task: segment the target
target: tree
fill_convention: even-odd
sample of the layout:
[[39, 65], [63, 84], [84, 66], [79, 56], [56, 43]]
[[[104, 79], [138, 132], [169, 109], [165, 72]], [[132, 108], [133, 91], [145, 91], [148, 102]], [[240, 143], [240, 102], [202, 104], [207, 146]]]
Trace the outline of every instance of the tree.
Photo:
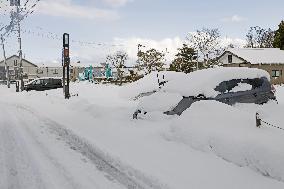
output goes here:
[[112, 65], [116, 68], [117, 72], [117, 76], [120, 82], [119, 85], [122, 85], [122, 81], [124, 73], [123, 68], [125, 68], [125, 63], [128, 58], [128, 57], [127, 53], [120, 51], [116, 52], [116, 53], [112, 55], [108, 55], [106, 59], [108, 60], [106, 62]]
[[178, 49], [178, 53], [174, 56], [176, 57], [170, 65], [170, 69], [171, 71], [182, 72], [188, 73], [193, 71], [196, 66], [196, 62], [193, 61], [196, 60], [197, 60], [197, 54], [194, 49], [190, 47], [186, 44], [183, 44], [183, 47]]
[[246, 36], [247, 44], [245, 47], [252, 48], [271, 48], [273, 47], [274, 35], [274, 30], [273, 32], [270, 28], [268, 29], [264, 29], [258, 26], [254, 26], [256, 27], [251, 27]]
[[165, 58], [165, 53], [159, 51], [153, 48], [144, 52], [144, 51], [141, 50], [141, 47], [144, 47], [140, 44], [138, 44], [138, 54], [137, 52], [138, 59], [137, 61], [139, 69], [146, 69], [146, 73], [150, 73], [153, 71], [160, 71], [163, 69]]
[[190, 33], [187, 37], [187, 39], [192, 48], [197, 49], [201, 54], [201, 56], [199, 57], [203, 58], [204, 61], [206, 65], [204, 65], [208, 67], [211, 65], [210, 62], [210, 61], [214, 59], [219, 55], [220, 47], [220, 34], [219, 29], [216, 28], [214, 29], [203, 28], [202, 30], [198, 30], [194, 33]]
[[277, 29], [275, 33], [275, 38], [273, 44], [274, 47], [277, 48], [281, 48], [279, 49], [284, 50], [284, 19], [279, 25], [278, 31]]

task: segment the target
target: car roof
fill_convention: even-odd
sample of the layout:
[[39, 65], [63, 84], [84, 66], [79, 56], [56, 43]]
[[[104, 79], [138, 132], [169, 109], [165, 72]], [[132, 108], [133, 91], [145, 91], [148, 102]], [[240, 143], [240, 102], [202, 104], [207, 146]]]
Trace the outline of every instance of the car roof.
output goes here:
[[214, 90], [217, 85], [224, 81], [228, 81], [234, 79], [252, 79], [266, 77], [270, 82], [270, 75], [266, 71], [254, 68], [243, 68], [245, 67], [229, 68], [220, 67], [218, 68], [213, 68], [196, 71], [185, 75], [176, 79], [174, 79], [168, 82], [163, 89], [167, 91], [181, 94], [183, 96], [196, 96], [202, 94], [208, 97], [214, 97], [219, 94]]

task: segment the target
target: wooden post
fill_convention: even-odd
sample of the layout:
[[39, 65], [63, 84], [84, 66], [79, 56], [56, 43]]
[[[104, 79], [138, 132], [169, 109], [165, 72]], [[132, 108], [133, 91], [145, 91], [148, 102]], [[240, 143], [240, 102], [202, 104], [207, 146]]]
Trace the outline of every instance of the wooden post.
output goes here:
[[261, 126], [261, 120], [259, 116], [259, 113], [256, 113], [256, 127], [260, 128]]

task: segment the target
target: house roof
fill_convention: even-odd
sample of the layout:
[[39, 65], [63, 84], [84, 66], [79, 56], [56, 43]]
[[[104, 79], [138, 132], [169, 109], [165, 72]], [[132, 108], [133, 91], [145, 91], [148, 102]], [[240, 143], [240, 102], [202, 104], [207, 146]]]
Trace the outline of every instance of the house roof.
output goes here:
[[254, 64], [284, 64], [284, 51], [279, 49], [280, 48], [231, 48], [226, 51], [227, 52], [229, 52], [238, 57], [249, 63]]
[[[23, 60], [28, 63], [34, 66], [35, 67], [39, 67], [35, 64], [34, 64], [27, 60], [23, 58], [22, 60]], [[8, 60], [12, 58], [15, 57], [19, 58], [19, 56], [15, 55], [13, 55], [9, 57], [6, 59]], [[1, 62], [0, 60], [0, 64], [4, 63], [4, 60], [2, 60]]]

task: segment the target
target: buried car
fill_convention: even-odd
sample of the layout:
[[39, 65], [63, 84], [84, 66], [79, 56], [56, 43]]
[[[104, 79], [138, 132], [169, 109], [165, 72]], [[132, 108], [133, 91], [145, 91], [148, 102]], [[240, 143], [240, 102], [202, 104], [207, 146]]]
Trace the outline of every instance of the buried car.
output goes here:
[[[204, 70], [196, 71], [177, 78], [167, 82], [163, 88], [157, 93], [141, 99], [138, 108], [133, 114], [133, 118], [137, 119], [140, 114], [147, 114], [148, 112], [159, 111], [167, 115], [180, 115], [195, 102], [202, 100], [215, 100], [230, 105], [238, 103], [250, 103], [261, 104], [266, 103], [270, 100], [276, 100], [274, 87], [270, 82], [270, 76], [266, 71], [253, 68], [212, 68]], [[169, 100], [171, 103], [167, 106], [161, 106], [161, 104], [168, 104]], [[169, 95], [174, 94], [176, 95]]]

